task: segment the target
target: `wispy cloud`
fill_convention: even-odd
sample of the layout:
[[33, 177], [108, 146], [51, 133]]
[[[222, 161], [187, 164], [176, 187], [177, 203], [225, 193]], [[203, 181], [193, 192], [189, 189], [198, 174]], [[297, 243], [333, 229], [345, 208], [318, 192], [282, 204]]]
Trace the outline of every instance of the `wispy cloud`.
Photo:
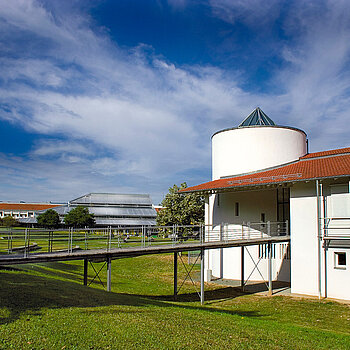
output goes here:
[[[38, 141], [26, 158], [13, 158], [4, 154], [1, 159], [4, 195], [11, 199], [10, 189], [18, 183], [18, 193], [32, 193], [28, 187], [35, 188], [36, 198], [56, 199], [58, 194], [66, 199], [97, 189], [107, 191], [152, 192], [159, 202], [161, 193], [174, 183], [187, 180], [191, 183], [210, 179], [210, 135], [218, 129], [237, 125], [255, 106], [260, 105], [276, 122], [304, 128], [311, 136], [311, 146], [314, 150], [348, 145], [349, 121], [349, 97], [350, 79], [348, 70], [350, 42], [349, 37], [349, 7], [347, 2], [329, 2], [291, 3], [285, 11], [284, 17], [280, 17], [280, 2], [210, 0], [213, 15], [233, 25], [238, 21], [251, 28], [268, 20], [272, 23], [277, 17], [282, 22], [284, 33], [292, 40], [277, 42], [281, 63], [269, 83], [273, 87], [272, 92], [257, 93], [243, 90], [244, 73], [207, 66], [176, 66], [142, 42], [137, 47], [121, 48], [78, 7], [70, 10], [68, 1], [59, 10], [49, 7], [50, 3], [33, 0], [0, 1], [0, 48], [3, 56], [0, 60], [0, 118], [52, 139]], [[69, 181], [60, 180], [68, 177]]]

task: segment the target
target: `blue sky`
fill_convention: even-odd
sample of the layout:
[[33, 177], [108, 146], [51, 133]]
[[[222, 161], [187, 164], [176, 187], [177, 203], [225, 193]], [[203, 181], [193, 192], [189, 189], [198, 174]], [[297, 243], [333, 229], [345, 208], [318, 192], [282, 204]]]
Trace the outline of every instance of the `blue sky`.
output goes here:
[[211, 179], [210, 137], [217, 130], [238, 125], [256, 106], [260, 106], [266, 114], [278, 124], [299, 127], [308, 133], [311, 151], [350, 146], [350, 2], [344, 1], [207, 0], [100, 0], [0, 0], [0, 201], [66, 201], [89, 192], [149, 193], [157, 205], [170, 186], [186, 181], [191, 186]]

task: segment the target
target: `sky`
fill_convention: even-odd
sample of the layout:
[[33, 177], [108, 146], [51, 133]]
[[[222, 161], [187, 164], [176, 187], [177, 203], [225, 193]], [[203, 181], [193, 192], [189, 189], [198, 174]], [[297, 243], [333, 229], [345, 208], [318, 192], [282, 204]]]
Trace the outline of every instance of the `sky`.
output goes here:
[[150, 193], [154, 204], [159, 204], [171, 185], [186, 181], [189, 186], [211, 180], [211, 135], [218, 130], [237, 126], [257, 105], [278, 125], [298, 127], [308, 134], [310, 152], [350, 146], [350, 1], [204, 0], [0, 0], [0, 200], [36, 202], [43, 201], [65, 202], [89, 192]]

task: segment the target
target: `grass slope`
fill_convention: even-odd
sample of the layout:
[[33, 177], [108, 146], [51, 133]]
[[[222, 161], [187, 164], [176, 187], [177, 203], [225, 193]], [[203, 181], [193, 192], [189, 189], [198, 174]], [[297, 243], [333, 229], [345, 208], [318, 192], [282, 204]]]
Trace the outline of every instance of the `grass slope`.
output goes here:
[[[186, 349], [222, 348], [235, 349], [350, 349], [350, 306], [327, 301], [307, 300], [284, 297], [268, 297], [253, 295], [242, 295], [233, 288], [207, 285], [207, 305], [201, 306], [193, 286], [186, 282], [176, 303], [172, 301], [172, 256], [147, 256], [138, 258], [117, 260], [112, 262], [112, 293], [105, 292], [100, 284], [94, 282], [89, 288], [82, 286], [82, 262], [55, 263], [21, 267], [17, 270], [0, 270], [0, 349], [9, 349]], [[185, 275], [185, 268], [180, 264], [180, 278]], [[89, 270], [90, 280], [94, 277], [92, 266]], [[105, 269], [101, 281], [105, 283]], [[97, 263], [96, 270], [103, 265]]]

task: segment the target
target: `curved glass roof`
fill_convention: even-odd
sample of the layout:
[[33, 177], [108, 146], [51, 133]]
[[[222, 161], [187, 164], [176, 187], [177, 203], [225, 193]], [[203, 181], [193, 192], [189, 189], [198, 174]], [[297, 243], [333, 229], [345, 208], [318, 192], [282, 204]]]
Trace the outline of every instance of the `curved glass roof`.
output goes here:
[[239, 126], [240, 127], [265, 125], [266, 126], [275, 126], [275, 123], [258, 107], [250, 113], [242, 122]]

